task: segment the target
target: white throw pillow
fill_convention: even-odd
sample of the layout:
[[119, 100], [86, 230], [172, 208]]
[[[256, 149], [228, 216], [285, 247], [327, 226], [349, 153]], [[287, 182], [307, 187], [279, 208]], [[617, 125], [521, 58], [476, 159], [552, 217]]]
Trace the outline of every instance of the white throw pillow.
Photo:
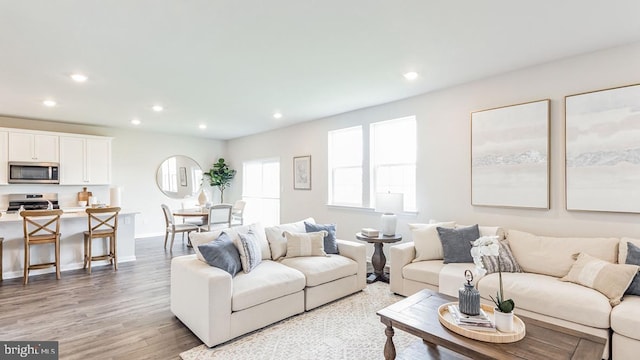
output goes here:
[[314, 218], [309, 218], [293, 223], [282, 224], [277, 226], [264, 228], [271, 252], [271, 257], [273, 260], [277, 260], [286, 255], [287, 251], [287, 241], [283, 234], [284, 231], [288, 231], [292, 233], [306, 233], [306, 228], [303, 222], [315, 223]]
[[262, 260], [267, 260], [271, 259], [271, 253], [269, 244], [265, 233], [265, 229], [261, 223], [254, 223], [247, 225], [234, 227], [228, 230], [233, 232], [229, 234], [235, 243], [238, 237], [238, 234], [246, 234], [250, 231], [252, 231], [256, 237], [261, 250], [261, 256]]
[[437, 227], [451, 228], [455, 228], [455, 222], [440, 222], [442, 223], [426, 224], [408, 224], [412, 232], [412, 236], [416, 253], [416, 257], [412, 262], [443, 259], [444, 255], [442, 244], [439, 235], [437, 231]]
[[312, 256], [328, 256], [324, 250], [324, 238], [327, 234], [327, 231], [323, 231], [307, 233], [292, 233], [284, 230], [284, 235], [287, 241], [287, 251], [286, 258]]

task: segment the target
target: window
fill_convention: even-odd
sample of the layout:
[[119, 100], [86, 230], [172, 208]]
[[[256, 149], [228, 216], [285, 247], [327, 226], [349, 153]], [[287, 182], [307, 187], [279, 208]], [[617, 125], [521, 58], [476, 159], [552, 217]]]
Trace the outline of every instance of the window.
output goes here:
[[[375, 194], [382, 192], [404, 193], [404, 211], [416, 211], [416, 161], [417, 155], [416, 120], [414, 116], [373, 123], [367, 129], [360, 126], [330, 131], [328, 135], [329, 169], [329, 204], [362, 207], [375, 207]], [[363, 169], [368, 169], [367, 173], [363, 173]]]
[[329, 168], [329, 203], [334, 205], [357, 206], [363, 206], [363, 189], [362, 185], [363, 165], [362, 126], [347, 128], [328, 132]]
[[243, 199], [246, 203], [244, 214], [245, 224], [259, 222], [266, 226], [276, 225], [280, 223], [280, 165], [278, 159], [267, 159], [265, 160], [256, 160], [243, 163]]
[[370, 127], [370, 156], [372, 187], [370, 198], [375, 200], [375, 193], [404, 193], [404, 211], [416, 211], [416, 126], [415, 117], [407, 117], [399, 119], [374, 123]]

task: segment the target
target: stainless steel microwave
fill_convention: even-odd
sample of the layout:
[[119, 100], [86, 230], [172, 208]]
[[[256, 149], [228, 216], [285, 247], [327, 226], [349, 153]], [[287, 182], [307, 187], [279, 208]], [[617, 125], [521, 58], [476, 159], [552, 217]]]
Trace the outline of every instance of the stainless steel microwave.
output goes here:
[[8, 172], [9, 176], [8, 182], [15, 184], [27, 184], [31, 183], [46, 184], [59, 184], [59, 163], [27, 162], [9, 162], [8, 166], [9, 166]]

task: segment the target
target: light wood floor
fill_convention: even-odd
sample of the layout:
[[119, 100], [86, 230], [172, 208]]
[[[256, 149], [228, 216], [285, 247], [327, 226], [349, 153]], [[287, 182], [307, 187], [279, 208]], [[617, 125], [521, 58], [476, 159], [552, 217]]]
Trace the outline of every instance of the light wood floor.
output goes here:
[[178, 353], [203, 343], [170, 312], [169, 285], [170, 263], [171, 257], [192, 253], [192, 249], [186, 247], [177, 235], [172, 253], [163, 249], [163, 238], [140, 239], [136, 241], [136, 262], [120, 263], [117, 271], [105, 266], [94, 267], [90, 276], [83, 270], [64, 271], [60, 280], [56, 280], [54, 273], [30, 277], [28, 285], [22, 286], [22, 278], [5, 280], [0, 283], [0, 340], [48, 340], [59, 341], [60, 359], [179, 359]]

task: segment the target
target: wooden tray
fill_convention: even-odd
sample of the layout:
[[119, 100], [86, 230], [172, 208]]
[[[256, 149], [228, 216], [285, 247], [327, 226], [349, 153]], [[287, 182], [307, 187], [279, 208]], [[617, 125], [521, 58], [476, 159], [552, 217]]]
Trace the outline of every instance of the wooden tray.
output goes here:
[[[493, 343], [508, 343], [515, 342], [522, 339], [525, 335], [525, 324], [521, 319], [514, 315], [514, 332], [502, 332], [498, 331], [494, 332], [480, 331], [472, 330], [458, 326], [452, 318], [448, 310], [448, 305], [457, 305], [457, 302], [452, 302], [441, 305], [438, 309], [438, 312], [440, 323], [448, 329], [458, 334], [475, 340]], [[488, 305], [482, 304], [481, 307], [493, 321], [494, 308]]]

